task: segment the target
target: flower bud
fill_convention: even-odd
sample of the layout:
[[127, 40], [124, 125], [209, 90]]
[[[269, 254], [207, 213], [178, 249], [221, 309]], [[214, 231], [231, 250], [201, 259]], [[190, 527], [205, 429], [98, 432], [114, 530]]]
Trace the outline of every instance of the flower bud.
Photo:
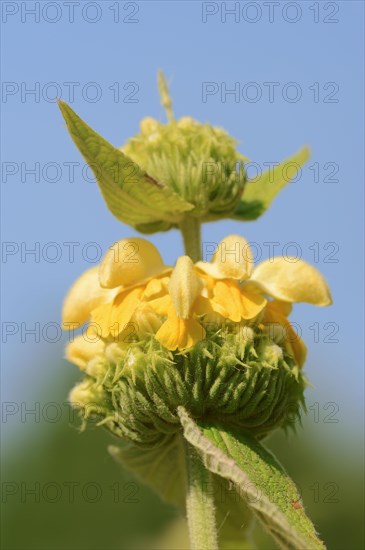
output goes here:
[[73, 407], [81, 410], [85, 419], [93, 415], [102, 416], [106, 413], [109, 402], [109, 396], [101, 384], [96, 384], [91, 378], [86, 378], [85, 380], [75, 386], [69, 393], [69, 400]]
[[190, 213], [204, 221], [222, 218], [232, 213], [240, 199], [246, 179], [244, 163], [247, 159], [236, 150], [236, 141], [225, 131], [207, 124], [203, 124], [190, 117], [182, 117], [179, 121], [171, 120], [165, 125], [150, 118], [144, 119], [141, 124], [141, 133], [132, 137], [121, 150], [156, 181], [166, 186], [195, 207]]

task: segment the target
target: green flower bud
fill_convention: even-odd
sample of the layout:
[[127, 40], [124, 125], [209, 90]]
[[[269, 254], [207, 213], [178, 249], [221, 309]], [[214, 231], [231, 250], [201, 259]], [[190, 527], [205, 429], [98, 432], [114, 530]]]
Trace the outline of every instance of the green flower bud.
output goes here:
[[190, 214], [204, 221], [208, 221], [232, 212], [240, 199], [246, 178], [243, 162], [248, 160], [236, 150], [236, 141], [222, 129], [206, 124], [202, 124], [189, 117], [183, 117], [179, 121], [171, 120], [165, 125], [151, 118], [142, 120], [140, 133], [129, 140], [121, 150], [154, 179], [164, 185], [195, 207]]
[[87, 377], [80, 383], [75, 386], [69, 393], [69, 401], [73, 407], [80, 410], [84, 419], [95, 416], [102, 417], [106, 415], [110, 409], [110, 396], [103, 386], [95, 381], [93, 377]]

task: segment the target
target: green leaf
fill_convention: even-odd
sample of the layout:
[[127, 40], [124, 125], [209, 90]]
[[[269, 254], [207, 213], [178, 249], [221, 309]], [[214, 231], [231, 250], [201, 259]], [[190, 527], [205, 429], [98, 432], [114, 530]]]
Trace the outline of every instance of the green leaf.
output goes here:
[[160, 446], [155, 447], [151, 449], [145, 449], [133, 444], [129, 444], [122, 447], [112, 446], [108, 447], [109, 452], [117, 462], [121, 463], [126, 469], [130, 471], [142, 482], [156, 491], [162, 499], [177, 506], [184, 511], [185, 507], [186, 479], [186, 472], [185, 457], [183, 443], [183, 439], [180, 434], [175, 436]]
[[[132, 444], [121, 447], [109, 446], [108, 450], [112, 457], [126, 469], [134, 474], [136, 478], [155, 491], [164, 500], [176, 506], [185, 514], [186, 496], [186, 463], [184, 452], [183, 438], [179, 434], [166, 444], [158, 448], [146, 450]], [[250, 526], [252, 515], [232, 484], [219, 476], [212, 474], [213, 485], [210, 489], [216, 498], [217, 516], [217, 526], [219, 530], [219, 547], [223, 550], [243, 550], [247, 546], [242, 546], [246, 531]], [[252, 541], [248, 540], [247, 549], [252, 550]]]
[[205, 465], [211, 472], [231, 481], [282, 549], [314, 550], [326, 548], [317, 536], [313, 525], [305, 513], [297, 489], [273, 455], [266, 450], [262, 445], [249, 434], [237, 434], [232, 431], [221, 427], [217, 427], [207, 422], [194, 422], [188, 415], [183, 407], [179, 407], [178, 411], [184, 430], [184, 434], [189, 443], [194, 446], [200, 454]]
[[234, 219], [251, 221], [256, 219], [260, 216], [267, 210], [278, 193], [293, 179], [297, 176], [299, 170], [308, 160], [310, 156], [310, 152], [308, 148], [304, 147], [297, 153], [276, 166], [262, 173], [259, 177], [247, 181], [241, 200], [230, 217]]
[[113, 146], [91, 128], [64, 102], [60, 101], [59, 106], [67, 125], [70, 134], [77, 147], [93, 171], [102, 194], [110, 211], [121, 221], [135, 227], [139, 226], [152, 228], [158, 230], [177, 224], [182, 218], [181, 214], [192, 209], [193, 205], [182, 199], [175, 193], [151, 177], [134, 162], [121, 151]]
[[234, 484], [230, 481], [217, 475], [212, 475], [215, 499], [216, 511], [216, 518], [219, 542], [219, 548], [222, 550], [252, 550], [254, 546], [252, 538], [253, 515], [247, 503], [240, 496]]
[[156, 232], [160, 232], [169, 230], [171, 227], [171, 222], [161, 221], [157, 221], [159, 222], [155, 222], [147, 224], [137, 224], [135, 225], [135, 229], [141, 233], [146, 234], [152, 234]]

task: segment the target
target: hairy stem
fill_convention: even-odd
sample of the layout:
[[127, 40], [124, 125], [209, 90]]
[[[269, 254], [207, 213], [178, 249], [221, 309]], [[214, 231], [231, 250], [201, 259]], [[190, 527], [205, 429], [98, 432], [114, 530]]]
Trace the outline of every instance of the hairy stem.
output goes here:
[[183, 237], [185, 252], [194, 262], [201, 260], [201, 227], [200, 220], [193, 217], [185, 216], [184, 220], [180, 223], [179, 227]]
[[187, 482], [187, 516], [190, 539], [191, 550], [218, 550], [217, 531], [216, 527], [215, 508], [213, 490], [212, 475], [204, 466], [200, 458], [193, 447], [186, 442]]

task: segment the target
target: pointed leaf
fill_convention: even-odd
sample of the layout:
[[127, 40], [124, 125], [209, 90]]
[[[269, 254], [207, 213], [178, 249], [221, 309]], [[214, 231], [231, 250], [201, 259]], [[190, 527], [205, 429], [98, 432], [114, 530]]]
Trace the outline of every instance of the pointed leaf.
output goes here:
[[288, 159], [264, 172], [258, 177], [247, 182], [241, 199], [233, 213], [232, 218], [240, 220], [255, 220], [267, 210], [278, 193], [293, 179], [297, 176], [299, 170], [308, 160], [310, 156], [309, 148], [305, 147]]
[[182, 439], [181, 435], [177, 435], [162, 445], [154, 448], [146, 450], [132, 444], [129, 444], [122, 447], [112, 446], [108, 447], [109, 453], [128, 470], [132, 472], [141, 481], [148, 486], [156, 491], [162, 499], [179, 507], [185, 510], [186, 474], [185, 458]]
[[240, 496], [234, 484], [230, 481], [217, 475], [212, 475], [213, 480], [216, 510], [216, 521], [218, 532], [219, 550], [252, 550], [254, 544], [252, 539], [253, 523], [253, 515], [248, 505]]
[[[185, 508], [186, 488], [186, 466], [181, 436], [179, 435], [163, 446], [154, 449], [146, 450], [131, 444], [121, 447], [109, 446], [108, 450], [112, 457], [126, 469], [134, 474], [139, 480], [152, 489], [164, 500], [178, 507], [184, 512]], [[219, 541], [221, 550], [243, 550], [242, 542], [249, 533], [252, 515], [247, 505], [240, 497], [233, 484], [217, 475], [213, 475], [213, 492], [216, 497], [217, 517], [217, 524], [219, 531]], [[252, 547], [251, 540], [247, 540], [247, 550]]]
[[234, 484], [281, 548], [301, 550], [323, 550], [324, 546], [317, 536], [313, 525], [305, 513], [295, 486], [276, 459], [256, 440], [249, 434], [236, 434], [221, 427], [216, 427], [209, 423], [195, 422], [190, 418], [183, 407], [179, 407], [178, 411], [184, 430], [184, 434], [189, 443], [195, 447], [200, 454], [205, 465], [211, 472], [229, 480]]
[[167, 221], [169, 226], [174, 225], [180, 221], [182, 213], [192, 209], [193, 205], [189, 203], [151, 177], [134, 162], [121, 151], [113, 146], [91, 128], [64, 102], [60, 101], [59, 106], [64, 118], [73, 141], [93, 171], [102, 194], [111, 212], [121, 221], [135, 227], [139, 225], [143, 227], [147, 224], [155, 224], [148, 227], [158, 231], [161, 225], [165, 230]]

